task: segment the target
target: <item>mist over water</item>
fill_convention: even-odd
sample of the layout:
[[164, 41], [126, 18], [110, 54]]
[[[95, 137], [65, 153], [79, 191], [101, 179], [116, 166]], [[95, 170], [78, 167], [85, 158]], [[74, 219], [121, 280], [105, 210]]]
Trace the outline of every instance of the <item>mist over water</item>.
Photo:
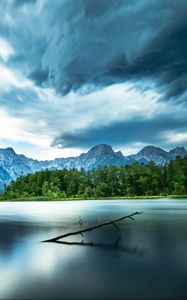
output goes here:
[[[183, 199], [175, 199], [135, 200], [111, 200], [56, 202], [0, 202], [0, 299], [26, 299], [30, 298], [39, 299], [67, 298], [74, 299], [127, 299], [185, 299], [187, 295], [186, 279], [187, 275], [187, 260], [186, 256], [187, 242], [187, 201]], [[111, 225], [83, 235], [85, 237], [77, 236], [65, 239], [70, 242], [93, 242], [94, 246], [74, 246], [52, 243], [41, 243], [41, 241], [81, 228], [78, 223], [79, 215], [83, 220], [82, 228], [96, 224], [102, 220], [107, 220], [117, 218], [136, 211], [143, 211], [143, 214], [136, 216], [136, 220], [125, 220], [119, 223], [120, 230]], [[114, 245], [119, 240], [117, 249]]]

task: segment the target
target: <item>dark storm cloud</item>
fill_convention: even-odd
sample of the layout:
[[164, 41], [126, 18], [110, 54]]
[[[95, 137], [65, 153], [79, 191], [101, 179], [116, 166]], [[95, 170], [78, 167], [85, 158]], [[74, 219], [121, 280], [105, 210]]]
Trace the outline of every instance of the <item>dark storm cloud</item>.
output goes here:
[[[59, 10], [54, 12], [58, 25], [60, 20], [60, 24], [58, 29], [54, 34], [49, 31], [49, 37], [51, 42], [46, 50], [43, 61], [45, 66], [48, 67], [51, 75], [49, 82], [55, 85], [59, 91], [66, 93], [71, 89], [77, 90], [83, 86], [89, 84], [97, 89], [112, 84], [122, 82], [129, 80], [141, 80], [148, 77], [157, 83], [159, 88], [161, 86], [167, 97], [177, 96], [183, 93], [185, 89], [187, 57], [187, 25], [186, 21], [187, 11], [187, 1], [163, 1], [159, 0], [135, 1], [124, 1], [102, 0], [100, 1], [86, 0], [81, 1], [64, 1]], [[64, 8], [67, 14], [60, 15]], [[55, 64], [52, 58], [55, 56]]]
[[48, 78], [48, 72], [45, 70], [39, 69], [38, 69], [34, 70], [34, 71], [30, 73], [29, 78], [34, 81], [36, 85], [41, 86], [42, 86], [42, 83], [46, 81]]
[[15, 0], [13, 1], [2, 1], [5, 8], [16, 21], [16, 26], [5, 28], [3, 21], [1, 27], [7, 34], [15, 50], [15, 55], [10, 63], [16, 68], [22, 68], [26, 75], [31, 78], [39, 85], [54, 87], [58, 92], [65, 94], [72, 90], [82, 92], [92, 92], [97, 89], [116, 83], [137, 80], [151, 79], [164, 95], [163, 100], [182, 95], [186, 89], [187, 71], [187, 0], [143, 0], [139, 1], [135, 0], [56, 0], [54, 5], [54, 1], [35, 1]]
[[104, 143], [113, 145], [118, 146], [122, 146], [125, 144], [132, 144], [135, 142], [150, 144], [158, 144], [161, 146], [167, 145], [165, 133], [168, 131], [187, 131], [187, 126], [186, 119], [185, 115], [182, 115], [181, 118], [176, 117], [174, 113], [165, 112], [160, 115], [155, 117], [151, 119], [139, 118], [134, 118], [129, 121], [117, 121], [107, 125], [103, 126], [96, 126], [91, 128], [87, 128], [75, 131], [71, 133], [65, 133], [54, 140], [53, 146], [61, 145], [65, 148], [79, 147], [88, 148], [92, 147], [96, 144]]

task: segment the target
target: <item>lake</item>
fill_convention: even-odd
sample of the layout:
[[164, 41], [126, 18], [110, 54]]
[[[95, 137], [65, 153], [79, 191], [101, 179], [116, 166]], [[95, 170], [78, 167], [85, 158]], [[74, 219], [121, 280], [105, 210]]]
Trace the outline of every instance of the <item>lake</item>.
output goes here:
[[[187, 299], [187, 199], [135, 199], [129, 200], [115, 200], [47, 202], [0, 202], [0, 299], [124, 299]], [[111, 225], [86, 233], [82, 236], [73, 236], [66, 239], [67, 242], [93, 242], [93, 246], [77, 245], [67, 245], [58, 243], [42, 243], [41, 241], [69, 232], [80, 229], [78, 222], [79, 216], [83, 219], [82, 228], [98, 224], [104, 220], [111, 220], [137, 211], [143, 211], [143, 214], [135, 216], [135, 220], [126, 219], [118, 224], [119, 229]]]

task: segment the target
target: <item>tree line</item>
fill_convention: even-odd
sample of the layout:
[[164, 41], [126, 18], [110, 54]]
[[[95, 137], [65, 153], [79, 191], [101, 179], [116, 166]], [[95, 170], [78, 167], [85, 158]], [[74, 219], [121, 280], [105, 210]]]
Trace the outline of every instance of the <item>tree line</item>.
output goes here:
[[131, 196], [151, 196], [158, 195], [162, 196], [171, 195], [183, 195], [187, 194], [187, 158], [181, 158], [179, 157], [175, 160], [171, 161], [166, 165], [156, 165], [153, 161], [146, 165], [135, 163], [131, 165], [121, 166], [111, 166], [89, 171], [73, 169], [69, 170], [65, 169], [61, 170], [46, 170], [20, 177], [10, 183], [5, 189], [3, 197], [7, 199], [18, 198], [37, 197], [39, 196], [53, 198], [87, 198]]

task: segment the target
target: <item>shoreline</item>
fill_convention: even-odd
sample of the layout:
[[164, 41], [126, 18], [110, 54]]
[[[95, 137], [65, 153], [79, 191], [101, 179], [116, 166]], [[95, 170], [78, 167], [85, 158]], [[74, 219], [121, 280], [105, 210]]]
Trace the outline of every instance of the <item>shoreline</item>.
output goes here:
[[82, 201], [109, 200], [137, 200], [143, 200], [148, 199], [146, 200], [153, 199], [187, 199], [187, 195], [164, 195], [160, 196], [129, 196], [109, 197], [99, 197], [95, 198], [91, 197], [85, 198], [77, 197], [73, 198], [58, 198], [42, 197], [44, 196], [38, 197], [15, 198], [9, 199], [0, 199], [0, 202], [45, 202], [64, 201]]

